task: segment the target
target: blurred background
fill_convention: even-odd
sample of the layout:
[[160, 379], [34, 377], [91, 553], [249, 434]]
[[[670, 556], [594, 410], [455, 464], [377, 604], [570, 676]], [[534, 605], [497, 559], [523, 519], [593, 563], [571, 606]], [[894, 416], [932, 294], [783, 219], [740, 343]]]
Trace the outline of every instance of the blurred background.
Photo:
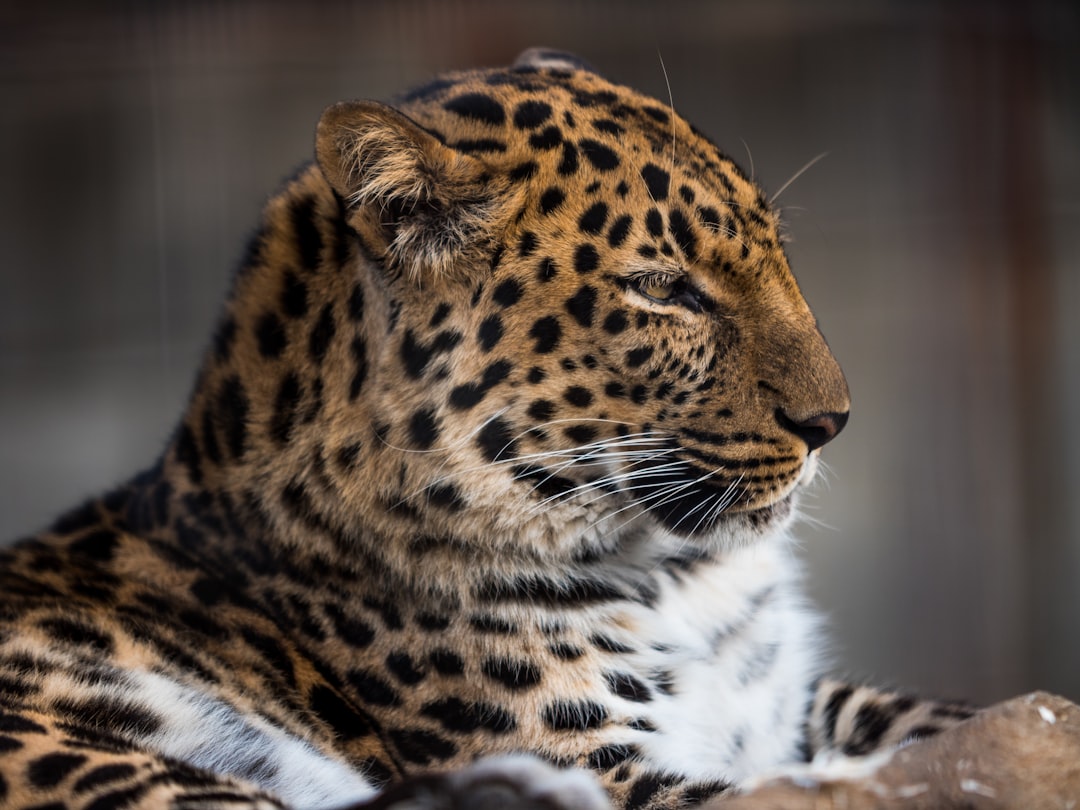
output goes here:
[[674, 104], [774, 192], [816, 154], [829, 153], [781, 194], [794, 268], [851, 385], [855, 407], [848, 429], [824, 454], [830, 471], [806, 507], [810, 522], [801, 530], [812, 596], [831, 618], [838, 672], [935, 694], [991, 701], [1040, 686], [1080, 700], [1080, 89], [1080, 4], [1061, 1], [802, 0], [613, 2], [475, 0], [362, 2], [30, 3], [5, 0], [0, 10], [0, 542], [37, 530], [58, 510], [121, 480], [154, 459], [179, 415], [234, 266], [266, 195], [311, 153], [314, 124], [324, 106], [341, 98], [387, 96], [442, 69], [507, 63], [525, 46], [541, 44], [577, 51], [610, 77], [666, 100], [664, 61]]

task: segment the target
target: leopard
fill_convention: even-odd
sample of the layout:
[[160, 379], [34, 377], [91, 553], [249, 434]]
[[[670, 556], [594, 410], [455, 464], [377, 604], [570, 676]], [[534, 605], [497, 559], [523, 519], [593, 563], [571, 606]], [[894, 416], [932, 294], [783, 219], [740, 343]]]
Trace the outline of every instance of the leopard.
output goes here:
[[509, 66], [444, 73], [388, 101], [345, 101], [327, 108], [316, 126], [314, 157], [270, 198], [239, 265], [186, 407], [165, 448], [148, 469], [0, 552], [0, 807], [41, 809], [450, 807], [677, 808], [736, 793], [760, 774], [830, 752], [853, 759], [934, 734], [971, 716], [969, 707], [829, 677], [824, 625], [805, 598], [793, 530], [801, 496], [816, 475], [822, 448], [844, 428], [851, 405], [847, 382], [789, 268], [781, 219], [759, 185], [669, 105], [604, 78], [577, 56], [534, 47]]

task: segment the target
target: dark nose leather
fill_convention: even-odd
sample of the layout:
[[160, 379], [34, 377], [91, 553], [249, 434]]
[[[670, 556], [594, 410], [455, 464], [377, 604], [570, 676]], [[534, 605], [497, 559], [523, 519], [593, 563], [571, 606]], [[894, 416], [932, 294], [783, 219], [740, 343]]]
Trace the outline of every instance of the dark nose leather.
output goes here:
[[797, 420], [790, 418], [783, 410], [778, 408], [775, 413], [778, 423], [785, 429], [800, 438], [808, 447], [808, 452], [814, 451], [833, 439], [843, 428], [846, 424], [848, 419], [848, 412], [816, 414], [808, 418]]

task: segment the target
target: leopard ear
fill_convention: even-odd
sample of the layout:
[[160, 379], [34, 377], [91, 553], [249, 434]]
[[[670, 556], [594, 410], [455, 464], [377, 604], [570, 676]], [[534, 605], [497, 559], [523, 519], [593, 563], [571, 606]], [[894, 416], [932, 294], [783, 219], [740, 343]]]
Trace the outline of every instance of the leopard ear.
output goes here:
[[490, 244], [500, 211], [500, 188], [475, 158], [454, 150], [397, 110], [376, 101], [336, 103], [325, 111], [319, 123], [316, 138], [316, 157], [323, 175], [347, 206], [350, 225], [371, 243], [370, 247], [383, 253], [391, 270], [418, 278], [428, 273], [451, 274], [458, 268], [470, 267], [469, 254]]
[[582, 70], [592, 72], [596, 72], [588, 62], [574, 54], [555, 49], [540, 47], [531, 47], [519, 54], [513, 64], [513, 68], [518, 69], [526, 68], [541, 69]]

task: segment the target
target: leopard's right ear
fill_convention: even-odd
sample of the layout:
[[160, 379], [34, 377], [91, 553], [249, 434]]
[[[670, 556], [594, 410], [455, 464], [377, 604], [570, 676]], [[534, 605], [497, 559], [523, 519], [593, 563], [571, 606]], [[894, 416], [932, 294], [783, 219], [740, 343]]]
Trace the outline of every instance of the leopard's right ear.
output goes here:
[[336, 103], [325, 111], [319, 123], [316, 138], [316, 158], [324, 177], [348, 206], [351, 225], [375, 243], [395, 269], [417, 278], [428, 272], [452, 274], [455, 267], [468, 264], [465, 254], [489, 242], [501, 210], [500, 193], [504, 191], [476, 159], [450, 148], [399, 111], [374, 101]]
[[325, 110], [319, 122], [316, 139], [316, 156], [324, 175], [337, 192], [352, 206], [377, 203], [386, 208], [397, 206], [409, 207], [432, 198], [437, 186], [454, 162], [452, 151], [401, 113], [377, 101], [340, 102]]

